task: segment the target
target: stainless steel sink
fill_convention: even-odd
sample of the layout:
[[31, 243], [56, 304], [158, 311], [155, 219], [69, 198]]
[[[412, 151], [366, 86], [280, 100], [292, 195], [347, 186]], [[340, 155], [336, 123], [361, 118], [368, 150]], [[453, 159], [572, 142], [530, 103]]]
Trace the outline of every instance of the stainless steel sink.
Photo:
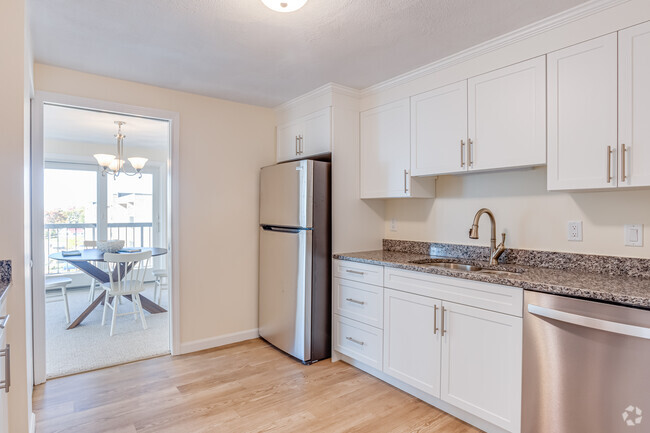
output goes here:
[[514, 276], [519, 274], [523, 271], [517, 270], [504, 270], [487, 268], [477, 265], [465, 263], [452, 259], [423, 259], [411, 261], [408, 263], [416, 264], [422, 266], [444, 268], [452, 270], [468, 272], [475, 272], [499, 276]]
[[452, 261], [448, 259], [424, 259], [422, 260], [417, 260], [409, 262], [410, 263], [426, 266], [445, 268], [455, 270], [469, 272], [477, 272], [484, 268], [474, 265]]
[[480, 272], [483, 268], [474, 265], [459, 263], [444, 263], [437, 262], [439, 263], [430, 263], [425, 265], [428, 266], [444, 268], [455, 270], [469, 272]]
[[481, 273], [507, 277], [508, 276], [515, 276], [520, 274], [521, 272], [490, 269], [483, 269], [479, 272]]

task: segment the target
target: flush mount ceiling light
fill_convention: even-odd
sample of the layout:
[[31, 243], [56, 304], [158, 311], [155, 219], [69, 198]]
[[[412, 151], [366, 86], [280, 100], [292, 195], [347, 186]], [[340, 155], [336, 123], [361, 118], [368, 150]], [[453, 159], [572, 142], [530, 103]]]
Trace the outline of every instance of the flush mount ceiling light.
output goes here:
[[262, 0], [263, 3], [269, 8], [275, 11], [282, 12], [292, 12], [298, 10], [306, 4], [307, 0]]
[[103, 154], [97, 154], [93, 155], [102, 169], [102, 175], [110, 174], [117, 178], [121, 172], [128, 176], [139, 175], [139, 179], [143, 177], [141, 171], [149, 159], [140, 157], [132, 157], [128, 159], [135, 172], [129, 173], [124, 168], [124, 145], [123, 141], [126, 136], [122, 132], [122, 125], [126, 124], [126, 122], [120, 121], [113, 122], [118, 126], [118, 132], [115, 136], [117, 139], [117, 155]]

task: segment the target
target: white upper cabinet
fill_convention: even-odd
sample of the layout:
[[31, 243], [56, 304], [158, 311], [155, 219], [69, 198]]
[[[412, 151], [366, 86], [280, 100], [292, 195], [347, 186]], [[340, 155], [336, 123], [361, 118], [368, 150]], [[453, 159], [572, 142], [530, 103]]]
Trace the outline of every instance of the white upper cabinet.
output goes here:
[[410, 106], [409, 97], [362, 112], [360, 116], [360, 158], [361, 198], [434, 197], [433, 179], [411, 180], [410, 171]]
[[618, 102], [619, 118], [619, 154], [618, 187], [650, 186], [650, 23], [644, 23], [619, 32], [619, 98]]
[[331, 130], [332, 126], [331, 115], [331, 108], [328, 107], [305, 117], [304, 122], [304, 128], [302, 148], [302, 157], [318, 155], [331, 152]]
[[331, 152], [331, 107], [327, 107], [323, 109], [277, 127], [277, 162], [299, 159]]
[[411, 97], [411, 168], [413, 176], [422, 176], [463, 172], [467, 170], [467, 80], [459, 82], [415, 96]]
[[616, 159], [618, 138], [617, 131], [617, 35], [613, 33], [548, 54], [548, 190], [603, 188], [611, 188], [617, 186]]
[[536, 58], [468, 79], [468, 162], [469, 170], [486, 170], [541, 165], [546, 164], [546, 82], [545, 57], [541, 56]]

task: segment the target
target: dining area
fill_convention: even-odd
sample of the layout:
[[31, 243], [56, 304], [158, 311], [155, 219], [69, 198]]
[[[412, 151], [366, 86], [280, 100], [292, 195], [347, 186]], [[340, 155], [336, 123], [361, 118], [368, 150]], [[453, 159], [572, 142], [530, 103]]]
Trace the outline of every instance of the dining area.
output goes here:
[[[154, 267], [154, 260], [164, 263], [167, 249], [156, 247], [125, 247], [125, 240], [108, 241], [85, 241], [83, 248], [53, 252], [48, 255], [48, 260], [64, 264], [69, 272], [45, 276], [46, 355], [47, 373], [48, 378], [57, 377], [157, 356], [169, 353], [169, 275], [165, 267]], [[81, 273], [86, 279], [79, 279]], [[87, 281], [83, 286], [79, 281]]]

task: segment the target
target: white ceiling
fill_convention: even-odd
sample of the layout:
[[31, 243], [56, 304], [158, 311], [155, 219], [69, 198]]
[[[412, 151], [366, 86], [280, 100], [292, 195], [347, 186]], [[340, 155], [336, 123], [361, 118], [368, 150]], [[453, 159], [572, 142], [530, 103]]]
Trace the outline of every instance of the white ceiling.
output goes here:
[[32, 0], [31, 22], [36, 61], [86, 72], [263, 106], [274, 106], [329, 82], [333, 82], [361, 89], [521, 27], [581, 3], [586, 0], [311, 0], [299, 11], [285, 14], [272, 11], [256, 0]]
[[44, 139], [49, 140], [58, 140], [85, 143], [116, 145], [117, 126], [113, 122], [119, 120], [126, 122], [122, 127], [122, 132], [126, 137], [124, 141], [125, 147], [152, 148], [167, 149], [169, 145], [169, 125], [167, 121], [108, 113], [51, 105], [44, 105]]

